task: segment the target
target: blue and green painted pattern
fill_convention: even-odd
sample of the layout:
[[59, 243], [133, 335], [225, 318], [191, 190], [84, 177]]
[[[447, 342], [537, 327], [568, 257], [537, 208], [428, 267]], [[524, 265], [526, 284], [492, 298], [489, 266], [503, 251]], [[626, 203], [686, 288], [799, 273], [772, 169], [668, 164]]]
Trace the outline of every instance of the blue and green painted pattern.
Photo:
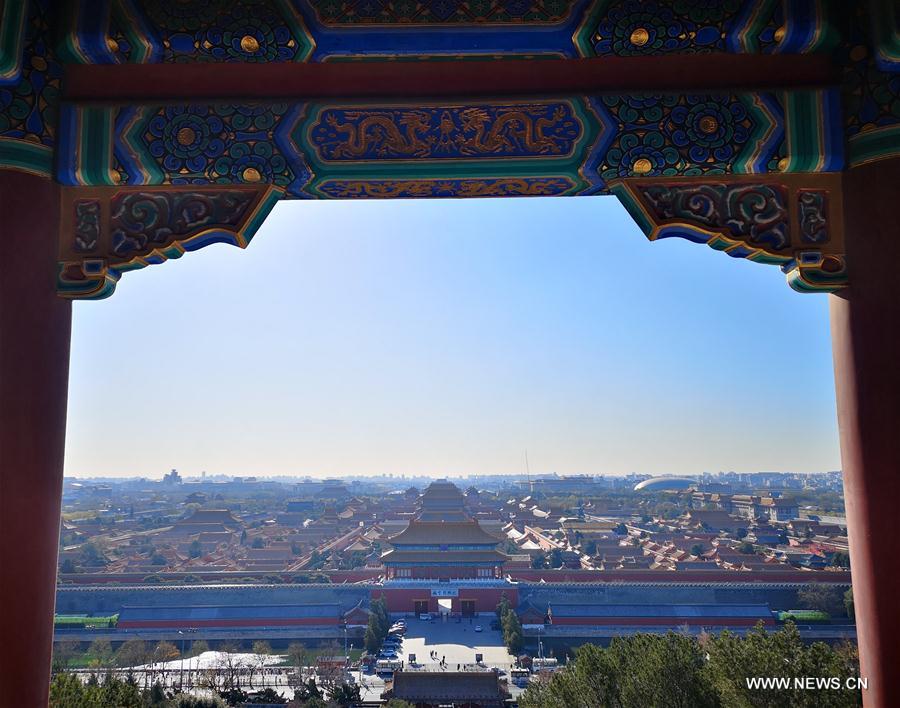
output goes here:
[[592, 4], [585, 20], [573, 38], [580, 56], [618, 55], [623, 56], [722, 52], [745, 53], [806, 53], [830, 51], [838, 36], [832, 27], [826, 0], [796, 0], [790, 3], [790, 13], [784, 13], [784, 4], [779, 0], [720, 0], [713, 2], [698, 0], [604, 0]]
[[27, 0], [3, 0], [0, 4], [0, 86], [18, 83], [21, 77], [25, 37], [25, 31], [27, 16]]
[[[49, 0], [33, 0], [29, 3], [12, 0], [5, 0], [0, 6], [0, 14], [3, 24], [0, 28], [0, 60], [7, 69], [0, 78], [0, 166], [46, 176], [52, 175], [58, 103], [62, 70], [52, 50], [48, 14], [50, 7]], [[11, 38], [13, 29], [17, 33]]]
[[[234, 184], [262, 182], [280, 187], [292, 198], [329, 197], [359, 193], [367, 196], [468, 195], [487, 188], [491, 179], [503, 194], [513, 194], [517, 185], [525, 195], [547, 189], [566, 194], [602, 194], [608, 181], [622, 178], [833, 171], [842, 168], [841, 130], [835, 91], [815, 91], [796, 94], [612, 96], [522, 102], [505, 100], [466, 103], [366, 104], [273, 104], [112, 107], [65, 106], [62, 117], [57, 178], [66, 185]], [[540, 186], [520, 180], [555, 179]], [[422, 184], [441, 179], [430, 192]], [[452, 192], [453, 180], [462, 180], [459, 192]], [[405, 180], [410, 189], [396, 187]]]
[[[799, 293], [834, 292], [847, 286], [847, 271], [841, 244], [830, 241], [832, 234], [840, 233], [839, 211], [829, 207], [829, 190], [840, 190], [836, 184], [822, 185], [812, 190], [794, 187], [777, 178], [755, 179], [746, 177], [723, 180], [670, 180], [659, 182], [633, 179], [614, 182], [610, 188], [650, 241], [674, 236], [707, 245], [732, 257], [782, 267], [790, 286]], [[810, 193], [816, 198], [811, 201], [818, 227], [815, 236], [819, 250], [810, 250], [810, 232], [803, 220], [810, 218], [801, 208]]]
[[828, 52], [835, 40], [826, 0], [791, 0], [787, 14], [781, 0], [481, 0], [214, 0], [186, 3], [179, 0], [102, 0], [92, 3], [71, 3], [76, 8], [59, 49], [67, 60], [94, 63], [209, 61], [322, 61], [335, 58], [373, 58], [415, 56], [519, 55], [590, 56], [714, 52]]
[[870, 19], [870, 25], [873, 37], [875, 63], [879, 70], [892, 73], [900, 71], [900, 7], [895, 0], [873, 0], [869, 3]]
[[882, 159], [900, 156], [900, 61], [893, 60], [898, 29], [898, 17], [895, 8], [887, 7], [892, 3], [874, 0], [865, 6], [857, 6], [851, 16], [848, 33], [836, 57], [843, 69], [843, 86], [844, 118], [847, 142], [847, 162], [850, 167]]
[[[82, 257], [64, 257], [59, 264], [57, 290], [61, 296], [73, 299], [104, 299], [112, 294], [122, 274], [173, 259], [215, 243], [224, 243], [242, 248], [246, 247], [282, 195], [281, 189], [270, 187], [231, 196], [234, 190], [169, 190], [145, 192], [141, 190], [114, 190], [103, 198], [113, 213], [102, 220], [97, 232], [109, 232], [98, 240], [92, 254]], [[224, 204], [218, 211], [209, 205], [214, 201]]]

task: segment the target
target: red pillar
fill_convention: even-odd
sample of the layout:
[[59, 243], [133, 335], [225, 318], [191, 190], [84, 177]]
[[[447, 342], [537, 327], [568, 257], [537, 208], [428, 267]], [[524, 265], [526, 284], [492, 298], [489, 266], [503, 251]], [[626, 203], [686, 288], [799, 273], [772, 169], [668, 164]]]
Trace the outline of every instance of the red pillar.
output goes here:
[[64, 447], [71, 311], [71, 304], [55, 295], [59, 203], [57, 185], [44, 178], [0, 169], [0, 599], [0, 701], [14, 699], [18, 706], [47, 706], [51, 655]]
[[898, 503], [900, 499], [900, 289], [900, 229], [897, 218], [900, 160], [880, 161], [847, 172], [843, 183], [849, 288], [831, 298], [831, 320], [838, 415], [856, 617], [862, 676], [870, 679], [863, 701], [868, 708], [900, 706], [900, 684], [894, 672], [900, 664], [900, 533], [898, 529]]

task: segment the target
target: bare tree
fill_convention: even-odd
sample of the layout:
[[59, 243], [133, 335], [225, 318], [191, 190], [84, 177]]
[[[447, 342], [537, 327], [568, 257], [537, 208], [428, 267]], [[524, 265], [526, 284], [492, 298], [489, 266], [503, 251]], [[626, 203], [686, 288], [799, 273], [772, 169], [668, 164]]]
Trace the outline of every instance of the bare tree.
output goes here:
[[311, 653], [305, 645], [299, 642], [294, 642], [289, 645], [287, 653], [291, 662], [297, 669], [301, 683], [304, 679], [305, 667], [309, 665], [311, 657]]
[[[253, 656], [251, 662], [252, 666], [249, 681], [250, 688], [253, 688], [253, 669], [257, 670], [260, 674], [264, 675], [269, 656], [272, 652], [272, 646], [266, 641], [259, 640], [253, 643], [252, 648]], [[265, 681], [263, 678], [263, 686], [265, 686]]]
[[107, 669], [111, 667], [112, 663], [113, 652], [110, 642], [104, 639], [97, 639], [92, 642], [87, 652], [93, 657], [91, 663], [93, 667], [101, 669]]
[[160, 641], [153, 650], [153, 659], [155, 663], [161, 664], [162, 680], [165, 685], [167, 669], [165, 663], [178, 659], [180, 655], [179, 651], [173, 643], [166, 641]]
[[241, 686], [241, 674], [247, 667], [245, 662], [239, 654], [240, 650], [236, 644], [230, 642], [222, 644], [219, 648], [219, 663], [224, 675], [223, 682], [223, 687], [225, 691], [233, 689], [239, 689]]
[[[322, 654], [316, 665], [317, 682], [330, 696], [342, 685], [347, 682], [347, 670], [342, 647], [336, 641], [324, 645]], [[340, 656], [340, 661], [336, 660]]]

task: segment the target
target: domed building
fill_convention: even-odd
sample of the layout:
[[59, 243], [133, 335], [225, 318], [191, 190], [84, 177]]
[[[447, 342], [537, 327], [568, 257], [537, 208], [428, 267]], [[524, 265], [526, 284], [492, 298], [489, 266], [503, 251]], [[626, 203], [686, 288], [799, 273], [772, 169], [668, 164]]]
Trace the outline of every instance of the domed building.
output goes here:
[[697, 481], [693, 479], [689, 478], [673, 476], [661, 476], [645, 480], [634, 486], [634, 492], [645, 491], [650, 492], [667, 491], [683, 491], [697, 485]]

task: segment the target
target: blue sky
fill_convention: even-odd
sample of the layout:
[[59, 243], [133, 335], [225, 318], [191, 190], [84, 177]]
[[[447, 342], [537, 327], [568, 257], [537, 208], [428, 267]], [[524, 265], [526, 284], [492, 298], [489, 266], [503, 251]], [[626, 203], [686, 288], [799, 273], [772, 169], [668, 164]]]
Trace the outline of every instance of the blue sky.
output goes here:
[[520, 473], [527, 448], [533, 473], [693, 473], [723, 470], [821, 471], [839, 468], [827, 296], [794, 294], [777, 268], [735, 260], [704, 246], [678, 240], [647, 241], [613, 197], [480, 200], [282, 202], [245, 250], [219, 245], [123, 276], [112, 299], [77, 303], [74, 309], [66, 475], [159, 476], [174, 466], [184, 473], [280, 475]]

